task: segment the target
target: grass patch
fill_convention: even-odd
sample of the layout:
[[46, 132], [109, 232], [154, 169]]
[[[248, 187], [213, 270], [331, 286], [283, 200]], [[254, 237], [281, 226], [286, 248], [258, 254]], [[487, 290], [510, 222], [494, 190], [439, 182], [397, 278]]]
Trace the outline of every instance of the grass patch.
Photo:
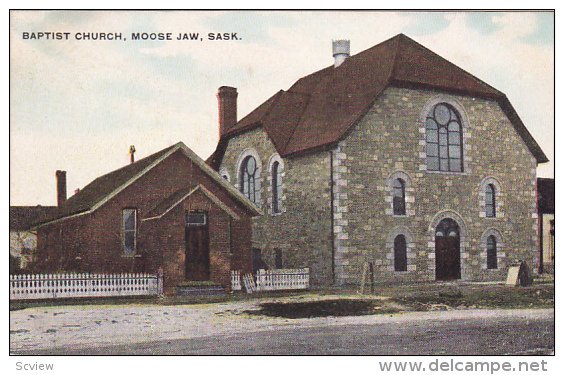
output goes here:
[[249, 310], [244, 312], [253, 315], [260, 315], [293, 319], [306, 318], [336, 316], [355, 316], [394, 313], [402, 310], [388, 305], [382, 301], [378, 300], [348, 299], [332, 299], [330, 300], [296, 302], [268, 302], [260, 304], [260, 310]]
[[528, 308], [547, 308], [554, 307], [554, 289], [547, 287], [533, 287], [519, 288], [499, 286], [498, 287], [467, 289], [458, 289], [426, 293], [417, 295], [412, 294], [392, 298], [395, 302], [404, 306], [409, 310], [422, 311], [426, 311], [444, 308]]

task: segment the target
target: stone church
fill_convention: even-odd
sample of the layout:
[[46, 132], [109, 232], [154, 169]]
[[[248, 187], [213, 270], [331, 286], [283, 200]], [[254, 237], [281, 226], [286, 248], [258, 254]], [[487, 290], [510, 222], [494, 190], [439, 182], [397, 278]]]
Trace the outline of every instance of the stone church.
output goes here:
[[253, 219], [252, 254], [255, 265], [276, 268], [310, 267], [313, 285], [343, 285], [359, 283], [365, 262], [372, 262], [375, 281], [394, 283], [437, 280], [493, 281], [505, 279], [508, 265], [521, 259], [534, 266], [538, 261], [536, 193], [536, 167], [548, 160], [525, 126], [506, 95], [402, 34], [350, 57], [349, 41], [333, 41], [334, 65], [301, 78], [286, 91], [282, 89], [237, 122], [237, 90], [224, 86], [219, 89], [220, 141], [208, 163], [265, 213]]

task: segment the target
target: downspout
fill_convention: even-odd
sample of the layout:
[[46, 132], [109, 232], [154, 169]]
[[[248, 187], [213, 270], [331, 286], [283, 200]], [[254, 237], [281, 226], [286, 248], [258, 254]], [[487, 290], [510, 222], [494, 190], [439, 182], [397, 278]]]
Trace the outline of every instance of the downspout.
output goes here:
[[330, 161], [330, 203], [331, 209], [330, 207], [331, 221], [330, 235], [331, 243], [331, 256], [332, 278], [332, 284], [335, 285], [335, 249], [334, 226], [334, 198], [335, 194], [334, 190], [333, 165], [333, 155], [334, 155], [332, 150], [329, 151]]
[[542, 214], [539, 209], [539, 198], [538, 179], [536, 179], [535, 190], [536, 188], [536, 209], [538, 224], [538, 229], [539, 233], [537, 245], [539, 249], [539, 267], [538, 271], [541, 275], [544, 271], [544, 256], [543, 251], [544, 253], [543, 234], [543, 219]]

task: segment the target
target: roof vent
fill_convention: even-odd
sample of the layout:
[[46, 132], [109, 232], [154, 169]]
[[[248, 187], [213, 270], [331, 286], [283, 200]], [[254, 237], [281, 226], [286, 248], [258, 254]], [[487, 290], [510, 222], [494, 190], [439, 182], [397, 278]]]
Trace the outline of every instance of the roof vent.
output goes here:
[[336, 68], [342, 64], [350, 55], [350, 40], [332, 40], [332, 46], [334, 61], [334, 67]]

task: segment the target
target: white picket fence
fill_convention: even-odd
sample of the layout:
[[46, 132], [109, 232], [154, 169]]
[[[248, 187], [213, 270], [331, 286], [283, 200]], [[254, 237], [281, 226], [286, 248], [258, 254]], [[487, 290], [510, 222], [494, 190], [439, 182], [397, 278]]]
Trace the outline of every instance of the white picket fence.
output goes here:
[[231, 273], [231, 289], [234, 291], [238, 291], [242, 289], [241, 280], [241, 271], [237, 270], [232, 270]]
[[299, 269], [290, 269], [258, 270], [254, 279], [251, 274], [241, 275], [241, 271], [231, 271], [232, 290], [242, 290], [241, 279], [242, 277], [247, 293], [251, 293], [255, 291], [297, 290], [309, 288], [309, 268], [303, 268]]
[[162, 274], [134, 273], [108, 274], [68, 273], [56, 274], [10, 275], [10, 300], [51, 299], [61, 298], [90, 297], [135, 296], [156, 295], [163, 295], [163, 285]]

